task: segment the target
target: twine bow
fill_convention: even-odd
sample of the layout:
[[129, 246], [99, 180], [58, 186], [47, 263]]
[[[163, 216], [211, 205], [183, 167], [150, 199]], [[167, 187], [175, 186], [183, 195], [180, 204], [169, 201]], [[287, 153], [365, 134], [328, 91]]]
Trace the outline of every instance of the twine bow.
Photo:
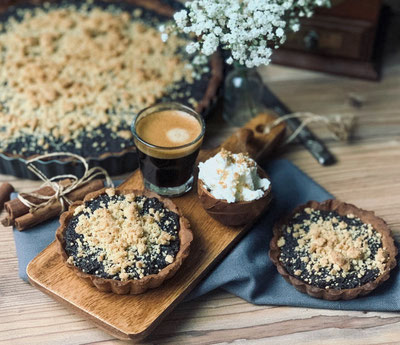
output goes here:
[[284, 143], [284, 145], [292, 142], [298, 136], [302, 129], [310, 123], [315, 122], [321, 123], [325, 124], [330, 132], [336, 140], [340, 140], [344, 141], [348, 140], [355, 123], [355, 116], [348, 114], [349, 115], [338, 114], [327, 116], [323, 116], [308, 112], [298, 112], [290, 114], [278, 118], [272, 122], [264, 128], [264, 133], [267, 134], [275, 127], [281, 123], [289, 119], [296, 118], [302, 120], [300, 126], [288, 137]]
[[[79, 188], [88, 182], [101, 175], [105, 177], [107, 186], [112, 187], [114, 186], [112, 181], [106, 170], [100, 167], [94, 167], [89, 169], [89, 165], [85, 159], [79, 155], [65, 152], [57, 152], [55, 153], [51, 153], [38, 156], [26, 162], [27, 168], [40, 179], [44, 182], [40, 187], [49, 186], [54, 190], [54, 194], [51, 196], [42, 195], [37, 193], [20, 193], [17, 198], [26, 206], [30, 208], [29, 212], [33, 213], [39, 209], [58, 201], [61, 205], [61, 212], [65, 211], [67, 205], [71, 205], [72, 201], [68, 199], [67, 194]], [[62, 156], [71, 157], [80, 161], [84, 166], [85, 172], [81, 178], [71, 174], [60, 175], [49, 178], [40, 171], [33, 163], [46, 158], [59, 157]], [[43, 202], [39, 204], [33, 203], [26, 199], [28, 196], [43, 200]], [[61, 185], [57, 181], [62, 179], [71, 179], [72, 183], [66, 186]]]

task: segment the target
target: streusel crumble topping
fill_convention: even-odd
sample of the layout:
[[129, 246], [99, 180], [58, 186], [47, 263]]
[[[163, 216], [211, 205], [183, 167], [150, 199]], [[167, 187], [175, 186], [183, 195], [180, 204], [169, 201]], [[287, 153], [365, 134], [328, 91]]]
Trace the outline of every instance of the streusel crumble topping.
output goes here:
[[139, 279], [150, 274], [156, 274], [163, 268], [173, 262], [179, 249], [179, 216], [166, 208], [158, 199], [139, 196], [133, 194], [117, 195], [114, 189], [107, 189], [106, 193], [76, 208], [66, 231], [66, 245], [65, 249], [69, 256], [68, 262], [78, 267], [84, 272], [102, 277], [125, 281], [131, 279]]
[[283, 230], [283, 234], [279, 239], [277, 243], [281, 250], [280, 260], [284, 265], [290, 274], [307, 283], [322, 288], [329, 288], [340, 289], [357, 287], [375, 279], [385, 270], [388, 254], [381, 241], [381, 234], [374, 229], [371, 224], [366, 224], [352, 214], [341, 216], [335, 212], [318, 210], [307, 208], [303, 212], [297, 213]]

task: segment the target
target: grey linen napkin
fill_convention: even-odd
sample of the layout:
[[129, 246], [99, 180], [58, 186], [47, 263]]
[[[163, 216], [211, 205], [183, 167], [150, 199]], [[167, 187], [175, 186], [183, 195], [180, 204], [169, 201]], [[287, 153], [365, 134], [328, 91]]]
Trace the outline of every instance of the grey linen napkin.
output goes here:
[[[272, 227], [275, 221], [289, 212], [297, 206], [311, 200], [322, 201], [332, 197], [329, 193], [287, 160], [276, 160], [271, 162], [265, 167], [272, 181], [274, 198], [268, 211], [240, 242], [193, 291], [186, 299], [193, 299], [217, 288], [222, 288], [254, 304], [277, 305], [347, 310], [384, 311], [400, 311], [400, 278], [397, 267], [392, 273], [390, 279], [368, 296], [349, 301], [324, 301], [313, 298], [299, 292], [281, 277], [272, 263], [268, 256], [269, 243], [272, 233]], [[20, 232], [14, 229], [14, 235], [19, 263], [19, 274], [22, 279], [27, 280], [26, 269], [27, 264], [41, 251], [54, 240], [54, 233], [58, 226], [58, 220], [53, 220], [26, 231]]]

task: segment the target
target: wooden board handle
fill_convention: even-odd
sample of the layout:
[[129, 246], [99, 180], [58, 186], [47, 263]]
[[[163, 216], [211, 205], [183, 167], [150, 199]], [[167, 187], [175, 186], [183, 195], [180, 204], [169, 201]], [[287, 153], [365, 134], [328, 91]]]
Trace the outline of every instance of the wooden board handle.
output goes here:
[[263, 160], [274, 150], [284, 137], [286, 127], [284, 123], [282, 123], [274, 127], [267, 133], [265, 131], [266, 126], [272, 123], [277, 118], [271, 114], [263, 113], [254, 118], [228, 138], [220, 147], [235, 153], [246, 152], [254, 159], [259, 162]]

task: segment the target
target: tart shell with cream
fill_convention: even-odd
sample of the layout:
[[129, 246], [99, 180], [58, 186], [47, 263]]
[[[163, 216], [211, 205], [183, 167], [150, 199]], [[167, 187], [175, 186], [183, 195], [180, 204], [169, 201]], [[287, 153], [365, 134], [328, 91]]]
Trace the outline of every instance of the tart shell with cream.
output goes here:
[[313, 297], [329, 300], [348, 300], [368, 294], [389, 278], [390, 272], [396, 265], [397, 250], [390, 230], [384, 220], [378, 217], [372, 212], [360, 209], [353, 205], [332, 199], [321, 203], [315, 201], [311, 201], [295, 209], [290, 216], [275, 224], [269, 254], [278, 271], [288, 283], [292, 284], [296, 289]]
[[[202, 180], [198, 180], [197, 185], [197, 191], [199, 199], [203, 207], [209, 215], [221, 223], [228, 226], [241, 226], [252, 222], [259, 217], [262, 212], [266, 210], [272, 199], [271, 184], [267, 190], [265, 190], [262, 196], [258, 199], [250, 201], [238, 201], [233, 203], [229, 203], [225, 200], [221, 199], [216, 199], [210, 192], [205, 185]], [[262, 178], [269, 178], [265, 171], [258, 167], [258, 175]]]
[[140, 294], [151, 288], [156, 288], [176, 273], [189, 253], [190, 245], [193, 238], [189, 223], [170, 199], [160, 198], [157, 194], [147, 191], [108, 189], [106, 188], [87, 195], [83, 201], [76, 202], [70, 206], [69, 210], [61, 215], [59, 228], [56, 233], [56, 240], [59, 252], [63, 261], [78, 276], [101, 291], [119, 294]]
[[211, 217], [225, 225], [230, 226], [239, 226], [251, 223], [260, 216], [263, 211], [267, 208], [272, 198], [271, 189], [271, 184], [265, 171], [246, 153], [239, 153], [235, 154], [222, 148], [218, 153], [206, 161], [199, 164], [199, 170], [197, 188], [199, 199], [203, 207]]

